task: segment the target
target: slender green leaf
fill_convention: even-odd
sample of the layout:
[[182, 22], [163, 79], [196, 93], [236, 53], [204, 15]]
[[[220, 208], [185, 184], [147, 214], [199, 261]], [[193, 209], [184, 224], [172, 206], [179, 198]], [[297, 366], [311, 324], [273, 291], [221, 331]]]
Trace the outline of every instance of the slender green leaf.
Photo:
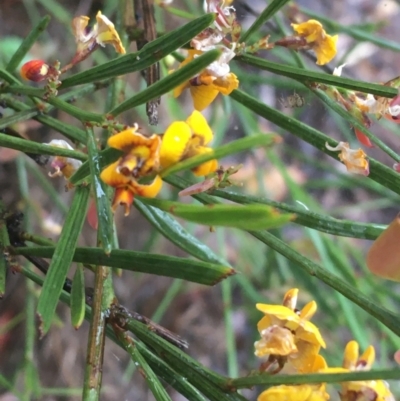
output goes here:
[[135, 343], [132, 338], [127, 335], [124, 331], [120, 330], [116, 332], [119, 340], [122, 344], [124, 348], [130, 355], [136, 366], [140, 367], [142, 376], [144, 377], [150, 390], [153, 394], [155, 399], [158, 401], [171, 401], [171, 399], [159, 380], [149, 365], [146, 360], [138, 349]]
[[257, 134], [230, 142], [215, 149], [211, 152], [205, 154], [192, 157], [176, 164], [162, 171], [160, 176], [164, 177], [177, 172], [190, 169], [212, 159], [218, 159], [250, 149], [253, 149], [259, 147], [271, 146], [279, 141], [279, 137], [275, 134]]
[[140, 198], [143, 203], [156, 207], [178, 217], [204, 225], [232, 227], [244, 229], [269, 229], [281, 226], [292, 220], [295, 216], [291, 214], [280, 214], [275, 209], [268, 206], [252, 204], [253, 205], [239, 205], [214, 204], [206, 206], [190, 205], [158, 199]]
[[[124, 153], [117, 149], [111, 148], [107, 148], [106, 150], [100, 151], [98, 155], [99, 159], [99, 164], [100, 170], [117, 160]], [[90, 169], [89, 162], [87, 161], [70, 177], [70, 184], [77, 185], [83, 182], [90, 174]]]
[[71, 322], [74, 328], [77, 329], [80, 327], [85, 317], [85, 291], [84, 270], [83, 266], [79, 264], [75, 272], [72, 283], [71, 294]]
[[[36, 120], [47, 126], [48, 126], [61, 133], [70, 139], [76, 141], [86, 144], [86, 131], [65, 123], [55, 118], [41, 114], [37, 109], [37, 115], [33, 118]], [[31, 110], [29, 106], [22, 102], [15, 100], [15, 98], [4, 94], [1, 98], [7, 105], [9, 107], [17, 111]]]
[[62, 148], [32, 141], [15, 137], [0, 133], [0, 145], [5, 147], [29, 153], [40, 154], [54, 156], [62, 156], [71, 158], [83, 161], [87, 160], [87, 155], [82, 153], [78, 151], [67, 149]]
[[220, 50], [211, 50], [196, 58], [191, 62], [168, 75], [166, 77], [150, 86], [136, 95], [125, 101], [113, 109], [109, 112], [111, 115], [116, 116], [123, 112], [160, 96], [170, 91], [182, 83], [190, 79], [218, 58], [220, 54]]
[[67, 216], [58, 242], [55, 248], [51, 248], [54, 252], [54, 256], [49, 267], [38, 303], [37, 312], [41, 320], [40, 326], [42, 335], [46, 334], [51, 325], [60, 294], [73, 257], [73, 252], [76, 246], [86, 215], [88, 202], [90, 191], [90, 187], [80, 187], [76, 188], [70, 210]]
[[174, 371], [164, 360], [156, 355], [151, 351], [140, 341], [136, 339], [135, 344], [140, 352], [152, 368], [154, 372], [185, 397], [189, 400], [194, 401], [206, 401], [199, 390], [187, 381], [186, 377], [183, 376]]
[[[325, 145], [327, 143], [331, 146], [337, 146], [337, 142], [332, 139], [321, 132], [289, 116], [282, 113], [239, 90], [235, 90], [230, 95], [232, 98], [265, 119], [270, 121], [282, 128], [290, 132], [330, 156], [338, 160], [338, 152], [332, 152], [328, 150]], [[369, 178], [400, 195], [400, 175], [392, 169], [373, 159], [369, 158], [370, 171]], [[359, 180], [366, 179], [359, 176]]]
[[135, 206], [153, 226], [155, 228], [165, 237], [177, 246], [189, 254], [199, 259], [207, 262], [227, 265], [227, 262], [215, 254], [211, 249], [188, 232], [173, 218], [167, 213], [157, 208], [145, 204], [135, 197], [134, 204]]
[[284, 6], [290, 1], [288, 0], [273, 0], [264, 10], [253, 23], [248, 30], [244, 33], [240, 39], [241, 42], [245, 42], [256, 32], [275, 14]]
[[50, 97], [46, 102], [72, 116], [76, 118], [81, 121], [87, 122], [91, 121], [92, 122], [102, 123], [105, 119], [104, 115], [87, 111], [79, 107], [77, 107], [57, 97]]
[[374, 240], [384, 231], [387, 226], [378, 224], [365, 224], [349, 220], [342, 220], [318, 213], [307, 210], [303, 207], [290, 205], [283, 203], [274, 201], [267, 198], [241, 194], [225, 190], [214, 190], [211, 194], [218, 197], [235, 202], [243, 204], [252, 203], [259, 203], [268, 205], [290, 213], [296, 214], [295, 224], [304, 226], [334, 235], [356, 238]]
[[337, 76], [318, 72], [310, 71], [300, 68], [276, 63], [257, 57], [250, 55], [244, 55], [237, 59], [244, 62], [247, 64], [258, 67], [263, 70], [268, 71], [300, 81], [308, 83], [317, 82], [362, 92], [384, 97], [392, 98], [398, 94], [397, 89], [388, 86], [358, 81], [347, 78]]
[[16, 78], [9, 72], [3, 69], [0, 69], [0, 79], [2, 79], [6, 82], [10, 84], [12, 84], [21, 85], [20, 81]]
[[9, 126], [18, 122], [28, 120], [33, 117], [37, 115], [37, 109], [30, 109], [19, 112], [18, 112], [6, 117], [0, 118], [0, 129], [3, 129]]
[[160, 60], [175, 50], [181, 47], [209, 26], [215, 19], [215, 15], [211, 14], [207, 14], [176, 29], [145, 45], [139, 52], [128, 54], [111, 61], [74, 75], [64, 80], [60, 88], [66, 88], [72, 86], [110, 78], [136, 71], [143, 70]]
[[95, 136], [92, 128], [87, 128], [88, 143], [87, 145], [89, 158], [88, 160], [90, 168], [91, 176], [95, 197], [97, 217], [98, 217], [98, 239], [107, 255], [111, 252], [113, 240], [113, 219], [110, 200], [107, 194], [106, 184], [100, 179], [101, 168], [99, 159], [100, 159]]
[[261, 374], [230, 380], [227, 383], [227, 387], [236, 389], [243, 388], [248, 388], [261, 384], [270, 386], [283, 385], [294, 385], [310, 383], [338, 383], [352, 381], [387, 380], [397, 380], [400, 376], [400, 368], [391, 369], [379, 370], [361, 370], [345, 373], [334, 373], [312, 374], [280, 375], [275, 375]]
[[[233, 269], [227, 266], [188, 259], [156, 254], [115, 249], [111, 251], [110, 255], [105, 255], [104, 250], [100, 248], [76, 248], [75, 253], [70, 250], [70, 256], [73, 261], [85, 264], [101, 265], [118, 268], [125, 270], [133, 271], [170, 277], [182, 279], [206, 285], [213, 285], [236, 273]], [[28, 248], [15, 248], [15, 254], [36, 256], [54, 259], [57, 255], [54, 247], [28, 247]]]
[[11, 73], [17, 68], [23, 59], [29, 51], [38, 38], [45, 29], [50, 21], [50, 16], [44, 16], [39, 22], [29, 33], [24, 39], [18, 49], [13, 55], [6, 68], [7, 71]]

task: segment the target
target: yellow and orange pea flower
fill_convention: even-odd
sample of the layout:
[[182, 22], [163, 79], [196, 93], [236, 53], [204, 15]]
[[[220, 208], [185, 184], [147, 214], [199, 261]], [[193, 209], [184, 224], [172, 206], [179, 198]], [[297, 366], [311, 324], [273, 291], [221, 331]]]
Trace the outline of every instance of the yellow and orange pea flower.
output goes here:
[[[212, 148], [206, 146], [213, 138], [213, 133], [206, 120], [200, 112], [194, 111], [186, 121], [179, 121], [173, 122], [162, 136], [155, 134], [148, 137], [137, 132], [137, 126], [123, 131], [109, 138], [108, 145], [113, 148], [121, 150], [123, 154], [117, 161], [109, 165], [102, 171], [100, 176], [103, 181], [116, 189], [112, 207], [114, 211], [118, 205], [124, 205], [126, 216], [128, 214], [135, 195], [146, 197], [155, 197], [162, 188], [162, 178], [158, 174], [149, 185], [138, 182], [143, 178], [157, 173], [161, 168], [165, 168], [173, 165], [184, 159], [197, 155], [212, 152]], [[218, 167], [217, 159], [213, 159], [192, 169], [195, 174], [201, 176], [214, 172]]]
[[102, 171], [100, 177], [106, 184], [115, 188], [116, 190], [112, 206], [114, 212], [119, 204], [125, 206], [125, 215], [129, 215], [130, 207], [133, 201], [134, 195], [139, 195], [145, 197], [155, 197], [161, 189], [162, 185], [162, 179], [157, 175], [150, 184], [142, 184], [137, 181], [141, 178], [146, 176], [158, 170], [159, 164], [159, 151], [161, 140], [160, 136], [153, 134], [149, 138], [137, 132], [137, 126], [121, 132], [109, 138], [108, 143], [110, 147], [118, 149], [124, 152], [123, 156]]
[[321, 23], [316, 20], [312, 19], [299, 24], [291, 24], [295, 32], [297, 33], [299, 37], [305, 39], [307, 47], [312, 49], [316, 55], [318, 65], [323, 65], [329, 63], [335, 56], [337, 52], [336, 43], [337, 45], [338, 35], [331, 36], [325, 32]]
[[369, 176], [369, 163], [367, 159], [366, 160], [367, 154], [361, 149], [355, 149], [357, 150], [350, 149], [349, 143], [345, 142], [340, 142], [336, 147], [331, 147], [327, 142], [325, 145], [328, 150], [333, 151], [340, 151], [338, 156], [340, 160], [346, 167], [349, 172], [362, 175]]
[[[212, 131], [203, 115], [199, 111], [195, 111], [184, 121], [177, 121], [171, 124], [164, 133], [160, 149], [160, 163], [162, 168], [166, 168], [180, 161], [194, 156], [212, 152], [212, 148], [206, 146], [212, 141], [213, 137]], [[198, 176], [205, 176], [217, 170], [218, 166], [217, 160], [213, 159], [198, 166], [192, 169], [193, 173]]]
[[[385, 401], [395, 401], [387, 383], [382, 380], [369, 380], [365, 381], [350, 381], [341, 383], [341, 388], [340, 397], [341, 401], [360, 401], [364, 400]], [[370, 370], [375, 360], [375, 351], [373, 346], [368, 347], [360, 357], [359, 352], [359, 344], [355, 341], [350, 341], [346, 346], [344, 353], [343, 367], [336, 367], [321, 369], [320, 373], [343, 373], [359, 371], [365, 371]]]
[[[280, 385], [271, 387], [260, 394], [257, 400], [260, 401], [284, 401], [288, 400], [293, 401], [325, 401], [329, 399], [329, 395], [326, 391], [326, 383], [318, 383], [318, 384], [288, 385]], [[327, 368], [327, 364], [322, 356], [318, 355], [317, 356], [312, 367], [308, 373], [316, 373]]]
[[[208, 107], [215, 99], [219, 93], [225, 95], [229, 95], [233, 90], [238, 88], [239, 82], [235, 74], [229, 72], [229, 67], [221, 55], [221, 60], [215, 62], [197, 76], [188, 81], [183, 83], [174, 89], [173, 93], [174, 97], [179, 97], [185, 89], [189, 88], [192, 97], [195, 110], [201, 111]], [[190, 62], [197, 56], [203, 54], [203, 52], [199, 50], [192, 50], [188, 50], [188, 57], [179, 65], [182, 67]], [[228, 58], [233, 56], [229, 55]]]
[[264, 313], [264, 317], [259, 321], [257, 328], [262, 338], [255, 343], [255, 355], [258, 357], [269, 357], [268, 362], [277, 362], [280, 366], [286, 363], [293, 367], [297, 372], [304, 373], [309, 372], [313, 369], [321, 347], [325, 348], [325, 343], [317, 327], [309, 321], [315, 313], [317, 308], [315, 301], [310, 302], [298, 313], [295, 309], [297, 300], [298, 290], [296, 288], [288, 291], [284, 296], [283, 305], [256, 304], [256, 308]]

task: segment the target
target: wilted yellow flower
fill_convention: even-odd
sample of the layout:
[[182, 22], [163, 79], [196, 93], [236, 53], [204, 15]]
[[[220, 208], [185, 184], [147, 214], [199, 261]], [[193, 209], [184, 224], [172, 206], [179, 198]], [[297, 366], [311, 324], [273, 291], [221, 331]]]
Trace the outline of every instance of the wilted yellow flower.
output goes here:
[[92, 28], [88, 29], [88, 25], [90, 18], [86, 16], [79, 16], [74, 18], [71, 23], [73, 32], [77, 45], [77, 50], [71, 62], [62, 68], [62, 72], [66, 71], [76, 64], [80, 62], [86, 58], [100, 46], [104, 46], [108, 44], [112, 45], [118, 53], [125, 55], [126, 51], [114, 26], [114, 25], [106, 16], [102, 15], [101, 11], [98, 11], [96, 18], [96, 23]]
[[266, 315], [258, 322], [258, 330], [261, 335], [261, 340], [255, 342], [255, 355], [259, 357], [269, 356], [267, 364], [268, 366], [277, 361], [281, 368], [287, 362], [299, 372], [310, 372], [314, 365], [317, 356], [321, 347], [325, 348], [325, 343], [317, 327], [309, 321], [315, 313], [317, 308], [315, 301], [309, 302], [299, 313], [295, 310], [297, 299], [298, 289], [291, 289], [286, 293], [283, 301], [283, 305], [278, 305], [256, 304], [256, 308]]
[[317, 64], [322, 65], [326, 64], [334, 58], [337, 52], [336, 46], [338, 35], [331, 36], [326, 33], [322, 25], [319, 21], [311, 19], [303, 23], [297, 24], [291, 24], [293, 28], [297, 33], [301, 37], [305, 39], [308, 45], [315, 53], [317, 57]]
[[150, 174], [158, 169], [159, 165], [159, 151], [161, 140], [158, 135], [154, 135], [147, 137], [137, 132], [137, 126], [121, 132], [109, 138], [108, 143], [110, 147], [118, 149], [124, 152], [123, 156], [102, 171], [100, 177], [106, 184], [116, 188], [114, 199], [112, 205], [114, 212], [118, 205], [125, 205], [125, 215], [129, 214], [130, 207], [133, 201], [134, 195], [138, 195], [146, 197], [155, 197], [161, 189], [162, 185], [162, 179], [157, 175], [151, 183], [146, 185], [138, 183], [137, 180]]
[[327, 142], [325, 145], [328, 150], [333, 151], [340, 151], [339, 157], [340, 161], [344, 163], [348, 171], [352, 173], [359, 174], [367, 176], [369, 175], [369, 163], [367, 159], [366, 160], [367, 155], [361, 148], [356, 150], [350, 149], [349, 143], [345, 142], [341, 142], [335, 147], [331, 147]]
[[[175, 88], [173, 92], [174, 97], [179, 97], [185, 88], [189, 88], [192, 97], [195, 110], [202, 111], [212, 103], [219, 93], [225, 95], [229, 95], [233, 90], [238, 88], [239, 82], [235, 74], [230, 72], [229, 61], [234, 57], [235, 53], [226, 48], [219, 59], [211, 64], [197, 76]], [[188, 57], [179, 65], [182, 67], [187, 64], [199, 55], [203, 54], [203, 52], [198, 50], [188, 50]]]
[[[49, 172], [49, 176], [52, 177], [60, 176], [64, 176], [65, 179], [69, 179], [76, 170], [82, 165], [81, 161], [72, 158], [61, 156], [53, 156], [50, 165], [55, 171], [53, 172]], [[74, 149], [69, 143], [64, 140], [59, 140], [56, 139], [47, 144], [47, 145], [65, 149], [74, 150]]]
[[[387, 383], [381, 380], [369, 380], [367, 381], [351, 381], [341, 383], [342, 390], [340, 393], [340, 397], [342, 401], [362, 401], [366, 400], [381, 401], [395, 401]], [[373, 346], [369, 346], [361, 356], [359, 356], [359, 344], [355, 341], [350, 341], [346, 346], [344, 354], [343, 367], [322, 369], [321, 372], [328, 373], [344, 373], [352, 371], [359, 371], [370, 370], [375, 360], [375, 351]]]
[[[201, 154], [212, 152], [212, 148], [206, 147], [213, 138], [212, 131], [203, 115], [199, 111], [194, 111], [186, 121], [176, 121], [169, 126], [163, 136], [160, 151], [160, 163], [162, 168], [168, 167], [182, 160]], [[217, 160], [213, 159], [198, 166], [193, 169], [194, 174], [200, 176], [206, 175], [216, 170], [218, 166]]]

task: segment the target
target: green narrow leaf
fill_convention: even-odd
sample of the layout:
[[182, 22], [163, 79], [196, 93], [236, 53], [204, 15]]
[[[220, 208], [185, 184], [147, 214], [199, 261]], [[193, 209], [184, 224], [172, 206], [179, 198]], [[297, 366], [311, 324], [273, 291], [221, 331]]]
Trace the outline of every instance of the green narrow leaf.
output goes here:
[[149, 205], [146, 205], [135, 197], [134, 201], [134, 205], [152, 225], [155, 228], [165, 237], [177, 246], [189, 254], [199, 259], [207, 262], [227, 265], [227, 262], [215, 254], [211, 249], [188, 232], [174, 219], [167, 213], [159, 209]]
[[[235, 100], [260, 116], [284, 129], [335, 159], [339, 161], [338, 152], [334, 152], [328, 151], [325, 145], [327, 143], [331, 146], [337, 146], [337, 142], [321, 132], [291, 117], [282, 113], [239, 90], [235, 90], [229, 95]], [[400, 195], [400, 175], [392, 169], [373, 159], [369, 158], [370, 171], [369, 178]], [[362, 180], [367, 178], [359, 176], [358, 179]]]
[[141, 341], [137, 340], [135, 344], [140, 352], [143, 356], [148, 362], [156, 374], [168, 383], [177, 391], [189, 400], [194, 401], [206, 401], [199, 390], [194, 386], [188, 382], [186, 378], [172, 369], [168, 364], [164, 362], [162, 358], [159, 357], [149, 350]]
[[18, 49], [13, 55], [6, 68], [7, 71], [11, 73], [17, 68], [23, 59], [29, 51], [38, 38], [45, 29], [50, 21], [50, 16], [44, 16], [34, 28], [30, 32], [25, 38], [22, 42]]
[[46, 334], [51, 325], [55, 311], [63, 286], [68, 271], [73, 258], [73, 252], [76, 246], [86, 215], [88, 202], [90, 191], [90, 187], [77, 187], [75, 192], [69, 212], [67, 215], [59, 240], [55, 248], [53, 248], [54, 252], [53, 258], [50, 264], [38, 302], [37, 312], [41, 320], [40, 329], [42, 335]]
[[101, 243], [101, 245], [107, 255], [111, 252], [113, 241], [113, 216], [112, 216], [110, 200], [107, 194], [106, 184], [100, 179], [101, 170], [99, 153], [95, 136], [92, 128], [87, 129], [88, 142], [87, 146], [88, 150], [89, 159], [88, 159], [93, 187], [95, 195], [96, 208], [98, 219], [98, 239]]
[[[76, 141], [86, 144], [86, 131], [65, 123], [55, 118], [41, 114], [37, 109], [37, 113], [34, 119], [48, 126], [61, 133], [70, 139]], [[17, 111], [21, 111], [30, 110], [29, 106], [22, 102], [15, 100], [15, 98], [7, 95], [5, 95], [1, 98], [6, 102], [7, 106]], [[0, 74], [1, 76], [1, 69]]]
[[237, 59], [250, 65], [258, 67], [263, 70], [269, 71], [279, 75], [285, 76], [306, 83], [314, 82], [325, 83], [325, 84], [348, 89], [385, 97], [394, 98], [398, 93], [397, 89], [388, 86], [363, 82], [333, 75], [318, 72], [310, 71], [300, 68], [276, 63], [251, 55], [243, 55]]
[[71, 310], [71, 322], [74, 328], [77, 329], [81, 326], [85, 317], [85, 291], [84, 270], [83, 266], [79, 264], [75, 272], [72, 283], [71, 294], [71, 300], [70, 304]]
[[109, 112], [111, 115], [116, 116], [127, 110], [147, 102], [148, 101], [158, 97], [170, 91], [182, 83], [190, 79], [218, 58], [221, 54], [219, 50], [211, 50], [196, 58], [194, 60], [170, 74], [161, 80], [155, 83], [131, 98], [126, 100]]
[[245, 33], [244, 33], [240, 39], [240, 42], [245, 42], [256, 32], [275, 14], [284, 6], [291, 0], [273, 0], [264, 10]]
[[243, 204], [252, 203], [259, 203], [268, 205], [290, 213], [297, 214], [294, 223], [334, 235], [356, 238], [374, 240], [384, 231], [387, 226], [378, 224], [365, 224], [354, 221], [337, 219], [329, 216], [307, 210], [303, 207], [289, 205], [284, 203], [273, 201], [267, 198], [241, 194], [225, 190], [214, 190], [211, 194], [218, 197], [235, 202]]
[[130, 355], [133, 361], [141, 370], [141, 374], [145, 379], [150, 390], [153, 394], [157, 401], [171, 401], [171, 399], [162, 385], [158, 378], [153, 371], [149, 365], [136, 346], [136, 345], [132, 338], [127, 335], [124, 331], [121, 330], [116, 332], [119, 340], [122, 344], [124, 348]]
[[60, 88], [61, 89], [72, 86], [124, 75], [131, 72], [143, 70], [150, 66], [184, 45], [194, 37], [208, 27], [215, 19], [215, 14], [207, 14], [180, 27], [147, 44], [138, 52], [125, 55], [111, 61], [76, 74], [64, 80]]
[[290, 375], [278, 375], [262, 374], [230, 380], [227, 384], [229, 388], [248, 388], [262, 384], [271, 386], [280, 385], [294, 385], [310, 383], [338, 383], [352, 381], [386, 380], [397, 380], [400, 376], [400, 368], [391, 368], [393, 369], [361, 371], [362, 370], [345, 373], [300, 374]]
[[218, 159], [250, 149], [270, 146], [278, 142], [280, 138], [277, 134], [257, 134], [232, 141], [215, 149], [211, 152], [189, 158], [166, 169], [161, 172], [161, 176], [164, 177], [177, 172], [190, 169], [212, 159]]
[[27, 120], [37, 115], [37, 109], [29, 109], [22, 111], [18, 112], [6, 117], [0, 118], [0, 129], [3, 129], [9, 126], [18, 122]]
[[77, 107], [57, 97], [50, 97], [46, 102], [58, 109], [63, 111], [68, 114], [76, 118], [81, 121], [86, 122], [90, 121], [91, 122], [103, 123], [105, 119], [104, 115], [87, 111], [79, 107]]
[[181, 204], [181, 203], [157, 199], [144, 198], [140, 197], [142, 202], [168, 212], [175, 216], [203, 225], [232, 227], [251, 230], [276, 228], [292, 220], [295, 216], [291, 214], [281, 214], [271, 207], [264, 205], [259, 205], [255, 204], [247, 205], [213, 204], [205, 206]]
[[[101, 170], [108, 165], [116, 161], [124, 153], [117, 149], [112, 148], [108, 148], [103, 150], [98, 153], [100, 170]], [[72, 185], [77, 185], [83, 182], [90, 174], [90, 169], [89, 162], [87, 161], [82, 164], [80, 168], [72, 175], [69, 181]]]
[[[113, 249], [109, 255], [105, 254], [103, 249], [99, 248], [76, 248], [74, 254], [70, 248], [69, 252], [71, 259], [76, 262], [85, 264], [100, 265], [118, 268], [126, 270], [158, 275], [182, 279], [206, 285], [215, 285], [220, 281], [236, 273], [231, 267], [218, 264], [164, 255], [116, 249]], [[40, 247], [15, 248], [15, 253], [21, 255], [28, 255], [49, 258], [53, 258], [54, 264], [56, 261], [57, 252], [58, 247]]]
[[0, 79], [2, 79], [8, 83], [11, 84], [21, 85], [20, 81], [7, 71], [3, 69], [0, 69]]
[[78, 151], [52, 146], [28, 140], [10, 136], [5, 134], [0, 133], [0, 145], [5, 147], [29, 153], [40, 154], [54, 156], [62, 156], [72, 158], [77, 160], [86, 161], [88, 156]]

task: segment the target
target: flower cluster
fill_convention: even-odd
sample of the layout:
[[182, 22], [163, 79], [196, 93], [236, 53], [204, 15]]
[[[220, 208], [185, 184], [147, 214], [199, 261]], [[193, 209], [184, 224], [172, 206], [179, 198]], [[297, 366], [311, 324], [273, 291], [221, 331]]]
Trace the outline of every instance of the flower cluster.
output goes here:
[[[116, 189], [115, 195], [112, 206], [114, 211], [118, 205], [125, 205], [125, 215], [129, 214], [130, 206], [135, 195], [147, 197], [155, 197], [162, 188], [162, 179], [157, 173], [162, 169], [173, 165], [189, 157], [212, 152], [212, 149], [206, 146], [213, 138], [213, 133], [204, 117], [195, 110], [186, 121], [175, 121], [170, 125], [162, 136], [155, 134], [148, 137], [138, 132], [137, 126], [123, 131], [109, 138], [108, 145], [123, 152], [122, 156], [115, 162], [111, 164], [102, 171], [101, 178], [104, 182]], [[217, 160], [213, 159], [198, 166], [193, 169], [194, 174], [201, 176], [214, 172], [218, 168]], [[147, 177], [153, 180], [149, 183], [143, 184], [140, 180]]]
[[[235, 57], [235, 51], [241, 30], [236, 18], [233, 6], [224, 6], [224, 1], [214, 0], [207, 0], [207, 11], [216, 13], [217, 17], [213, 27], [208, 28], [192, 39], [191, 44], [192, 49], [188, 49], [188, 55], [180, 65], [182, 67], [203, 53], [212, 49], [221, 49], [221, 55], [218, 60], [210, 64], [207, 68], [191, 79], [175, 88], [173, 93], [175, 97], [180, 96], [183, 91], [188, 88], [192, 97], [195, 110], [202, 111], [211, 104], [218, 94], [229, 95], [233, 90], [238, 88], [239, 82], [235, 74], [230, 72], [229, 62]], [[230, 35], [231, 41], [226, 37]]]
[[[258, 329], [261, 339], [255, 343], [255, 356], [266, 359], [260, 368], [261, 372], [267, 370], [271, 373], [277, 373], [284, 368], [291, 373], [339, 373], [363, 370], [370, 370], [376, 356], [374, 349], [371, 345], [360, 357], [358, 343], [350, 340], [345, 349], [343, 367], [328, 367], [325, 360], [319, 353], [320, 349], [325, 347], [325, 343], [317, 327], [310, 321], [317, 309], [316, 301], [310, 301], [300, 312], [296, 308], [298, 289], [291, 289], [285, 294], [282, 305], [257, 304], [256, 308], [265, 314], [258, 324]], [[329, 399], [329, 395], [326, 391], [326, 383], [317, 383], [287, 386], [283, 385], [270, 387], [259, 395], [258, 401], [273, 401], [280, 400], [303, 401], [324, 401]], [[371, 380], [369, 381], [352, 381], [342, 383], [339, 395], [342, 401], [360, 401], [364, 400], [395, 401], [386, 382], [379, 380]]]

